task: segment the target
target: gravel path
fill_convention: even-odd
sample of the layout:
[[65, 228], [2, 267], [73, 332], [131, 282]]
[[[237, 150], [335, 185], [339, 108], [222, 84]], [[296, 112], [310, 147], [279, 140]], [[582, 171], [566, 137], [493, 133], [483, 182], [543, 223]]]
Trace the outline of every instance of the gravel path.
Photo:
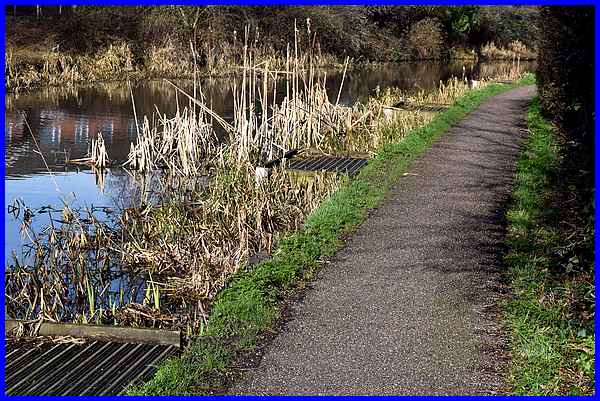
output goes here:
[[268, 347], [259, 366], [247, 374], [245, 379], [231, 389], [232, 394], [453, 394], [487, 394], [501, 392], [504, 386], [505, 366], [503, 357], [506, 346], [498, 321], [496, 301], [500, 295], [499, 273], [503, 234], [503, 211], [510, 194], [516, 159], [525, 133], [526, 106], [536, 89], [532, 86], [515, 89], [490, 99], [450, 130], [413, 164], [410, 169], [327, 267], [323, 269], [302, 302], [292, 307], [293, 317]]

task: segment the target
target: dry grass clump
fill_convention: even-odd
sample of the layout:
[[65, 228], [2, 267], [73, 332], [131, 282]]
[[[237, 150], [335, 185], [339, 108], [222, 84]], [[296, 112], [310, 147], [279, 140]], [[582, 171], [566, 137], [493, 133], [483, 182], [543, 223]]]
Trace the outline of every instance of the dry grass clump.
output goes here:
[[461, 46], [455, 46], [449, 49], [449, 60], [460, 60], [477, 61], [477, 53], [473, 49], [469, 49], [465, 47]]
[[82, 79], [82, 74], [76, 61], [71, 56], [55, 51], [31, 51], [27, 49], [16, 50], [12, 48], [7, 48], [5, 55], [5, 69], [6, 87], [11, 89], [28, 88], [39, 85], [42, 81], [50, 85], [58, 85], [71, 86]]
[[99, 80], [118, 77], [134, 70], [133, 54], [128, 43], [122, 42], [109, 44], [109, 45], [94, 56], [80, 56], [80, 61], [81, 69], [86, 78], [92, 80]]
[[[358, 103], [347, 109], [346, 124], [326, 141], [325, 140], [321, 149], [326, 153], [369, 156], [374, 154], [386, 144], [400, 140], [407, 132], [424, 123], [428, 120], [426, 115], [417, 111], [403, 109], [397, 104], [403, 100], [407, 93], [396, 88], [387, 88], [382, 91], [377, 89], [374, 96], [368, 99], [365, 104]], [[393, 125], [394, 129], [388, 131], [380, 128]]]
[[429, 121], [433, 117], [429, 113], [425, 113], [415, 110], [392, 109], [385, 107], [376, 107], [371, 111], [369, 115], [360, 126], [350, 132], [347, 136], [343, 138], [341, 145], [349, 154], [370, 155], [376, 154], [382, 147], [390, 143], [398, 142], [413, 129], [422, 125]]
[[144, 62], [150, 76], [172, 77], [179, 76], [188, 76], [193, 73], [193, 59], [189, 56], [189, 52], [182, 52], [170, 39], [161, 45], [152, 44], [146, 53]]
[[536, 52], [526, 47], [526, 45], [516, 39], [506, 47], [496, 45], [494, 42], [490, 42], [481, 47], [481, 54], [485, 59], [492, 60], [510, 60], [518, 58], [522, 60], [532, 60], [536, 58]]
[[123, 252], [126, 264], [150, 273], [162, 283], [157, 285], [171, 307], [186, 308], [189, 314], [197, 314], [208, 310], [211, 300], [231, 274], [247, 264], [248, 258], [260, 252], [268, 254], [279, 237], [287, 232], [296, 230], [306, 217], [320, 202], [322, 198], [337, 188], [340, 179], [335, 175], [317, 174], [310, 180], [294, 180], [284, 171], [278, 170], [266, 181], [256, 184], [253, 170], [225, 169], [217, 171], [205, 191], [194, 193], [182, 202], [170, 202], [140, 211], [130, 212], [124, 216], [129, 238], [124, 247]]
[[[34, 212], [18, 201], [9, 209], [22, 223], [21, 231], [31, 242], [25, 247], [24, 254], [19, 257], [13, 251], [13, 262], [5, 271], [5, 300], [7, 317], [23, 319], [44, 319], [55, 321], [99, 322], [105, 314], [100, 304], [115, 305], [115, 294], [109, 284], [116, 273], [113, 269], [113, 263], [120, 258], [115, 249], [118, 243], [113, 230], [104, 222], [98, 218], [102, 211], [95, 209], [75, 211], [66, 205], [60, 210], [47, 208]], [[37, 213], [49, 215], [50, 225], [36, 233], [30, 225]], [[120, 294], [121, 298], [129, 297], [121, 287]]]
[[526, 66], [522, 64], [520, 59], [518, 58], [509, 62], [495, 63], [492, 65], [488, 65], [484, 64], [481, 66], [480, 75], [484, 80], [507, 80], [514, 81], [521, 78], [528, 73]]
[[[294, 46], [288, 49], [283, 70], [272, 68], [268, 61], [257, 62], [257, 56], [251, 47], [244, 45], [242, 73], [240, 81], [234, 81], [234, 117], [229, 142], [237, 163], [245, 161], [253, 162], [270, 159], [287, 149], [319, 147], [326, 138], [344, 127], [349, 128], [352, 117], [348, 109], [339, 105], [339, 94], [335, 104], [330, 100], [325, 89], [325, 76], [321, 81], [316, 76], [317, 61], [314, 46], [303, 50], [300, 43], [300, 34], [296, 26]], [[277, 102], [278, 85], [285, 86], [285, 97], [281, 102]], [[279, 81], [279, 76], [283, 76], [284, 84]], [[246, 44], [248, 39], [248, 31], [246, 31]], [[307, 28], [310, 37], [310, 24]]]
[[[382, 90], [378, 88], [373, 96], [364, 105], [358, 104], [352, 107], [352, 129], [337, 137], [332, 149], [344, 152], [364, 154], [372, 154], [387, 144], [399, 141], [410, 131], [428, 122], [434, 116], [434, 112], [426, 112], [419, 110], [419, 106], [448, 106], [471, 89], [466, 81], [455, 78], [445, 82], [441, 82], [436, 90], [430, 91], [407, 92], [398, 88], [389, 87]], [[394, 129], [381, 129], [393, 125]]]
[[136, 145], [132, 143], [128, 159], [125, 165], [133, 170], [151, 171], [161, 168], [170, 170], [175, 173], [187, 176], [198, 174], [205, 164], [205, 157], [214, 156], [218, 147], [216, 133], [206, 113], [192, 109], [185, 108], [177, 111], [174, 117], [169, 118], [165, 115], [158, 115], [156, 120], [152, 125], [146, 116], [144, 122], [139, 128]]
[[[444, 105], [448, 106], [452, 104], [460, 97], [466, 94], [471, 89], [467, 81], [455, 77], [445, 82], [440, 81], [437, 90], [431, 91], [420, 90], [420, 91], [407, 97], [407, 100], [411, 103], [422, 105]], [[479, 82], [479, 88], [483, 87], [486, 84], [483, 82]]]
[[367, 107], [372, 108], [390, 106], [403, 109], [410, 110], [419, 106], [430, 105], [435, 105], [440, 106], [453, 104], [457, 99], [465, 94], [471, 89], [467, 81], [454, 77], [445, 82], [441, 81], [436, 89], [432, 90], [407, 91], [396, 87], [389, 87], [382, 90], [377, 88], [373, 97], [368, 100]]

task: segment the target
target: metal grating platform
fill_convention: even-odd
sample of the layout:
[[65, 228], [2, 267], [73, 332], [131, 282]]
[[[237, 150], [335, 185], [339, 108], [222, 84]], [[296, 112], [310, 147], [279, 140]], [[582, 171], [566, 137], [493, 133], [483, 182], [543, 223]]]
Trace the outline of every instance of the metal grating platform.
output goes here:
[[396, 111], [409, 111], [430, 112], [441, 112], [446, 110], [450, 107], [448, 105], [440, 104], [426, 104], [422, 105], [410, 104], [405, 105], [389, 106], [383, 106], [384, 113], [388, 113]]
[[23, 343], [14, 343], [6, 341], [5, 373], [5, 390], [7, 395], [116, 395], [122, 392], [129, 384], [146, 379], [155, 372], [157, 363], [178, 352], [179, 348], [173, 345], [143, 344], [124, 343], [100, 341], [90, 341], [83, 344], [77, 343], [57, 343], [47, 342], [39, 344]]
[[423, 105], [419, 106], [417, 106], [413, 109], [420, 111], [427, 112], [440, 112], [444, 111], [448, 109], [448, 106], [442, 105]]
[[342, 172], [340, 173], [354, 174], [368, 162], [368, 159], [354, 158], [330, 157], [309, 157], [311, 158], [293, 159], [287, 163], [287, 168], [292, 170], [313, 171]]

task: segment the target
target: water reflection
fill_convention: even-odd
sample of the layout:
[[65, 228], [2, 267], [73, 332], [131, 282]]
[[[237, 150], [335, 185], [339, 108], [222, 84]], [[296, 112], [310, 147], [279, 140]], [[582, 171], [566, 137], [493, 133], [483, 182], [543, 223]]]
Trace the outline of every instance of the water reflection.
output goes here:
[[[28, 126], [38, 141], [41, 151], [50, 167], [63, 169], [64, 165], [54, 161], [52, 155], [57, 152], [68, 152], [71, 158], [85, 157], [90, 140], [101, 132], [105, 140], [109, 156], [114, 160], [124, 160], [129, 150], [129, 144], [136, 138], [136, 122], [133, 116], [133, 106], [129, 86], [123, 82], [99, 84], [93, 87], [67, 90], [55, 88], [24, 95], [6, 95], [5, 146], [7, 153], [6, 178], [31, 174], [45, 173], [45, 167], [40, 157], [32, 152], [32, 140]], [[348, 72], [340, 95], [340, 103], [347, 105], [364, 100], [371, 95], [376, 87], [396, 86], [408, 90], [432, 89], [441, 81], [453, 76], [470, 78], [475, 75], [481, 78], [490, 76], [497, 72], [514, 68], [514, 63], [499, 63], [476, 65], [454, 61], [448, 64], [434, 63], [415, 63], [393, 64], [367, 69], [357, 69]], [[178, 98], [174, 89], [165, 81], [151, 81], [134, 84], [132, 90], [138, 117], [150, 116], [158, 110], [168, 115], [174, 114], [178, 103], [185, 105], [184, 99]], [[220, 115], [230, 117], [233, 103], [233, 79], [210, 78], [201, 81], [201, 87], [215, 111]], [[319, 79], [326, 76], [328, 93], [331, 99], [336, 99], [342, 78], [340, 71], [319, 71]], [[193, 83], [186, 81], [176, 83], [191, 93]], [[520, 63], [519, 70], [532, 69], [531, 63]], [[282, 98], [285, 93], [285, 85], [281, 85], [278, 92]]]

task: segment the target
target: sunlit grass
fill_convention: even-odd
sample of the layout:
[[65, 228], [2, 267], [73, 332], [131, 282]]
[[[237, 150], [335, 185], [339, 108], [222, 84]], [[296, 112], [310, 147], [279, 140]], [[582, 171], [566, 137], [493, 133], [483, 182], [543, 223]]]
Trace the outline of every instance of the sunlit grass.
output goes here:
[[513, 393], [521, 395], [558, 395], [589, 394], [593, 391], [594, 379], [594, 343], [593, 320], [589, 317], [582, 319], [573, 309], [573, 305], [593, 305], [593, 278], [585, 273], [573, 276], [560, 272], [561, 266], [556, 266], [557, 252], [568, 247], [570, 234], [560, 231], [548, 221], [548, 216], [554, 213], [550, 202], [560, 189], [552, 186], [558, 172], [561, 149], [555, 135], [555, 129], [541, 117], [539, 104], [536, 99], [529, 111], [528, 120], [530, 135], [523, 153], [519, 161], [512, 206], [507, 214], [508, 224], [507, 243], [510, 249], [505, 259], [509, 269], [507, 274], [513, 294], [512, 299], [505, 304], [506, 317], [510, 328], [512, 361], [510, 376]]

